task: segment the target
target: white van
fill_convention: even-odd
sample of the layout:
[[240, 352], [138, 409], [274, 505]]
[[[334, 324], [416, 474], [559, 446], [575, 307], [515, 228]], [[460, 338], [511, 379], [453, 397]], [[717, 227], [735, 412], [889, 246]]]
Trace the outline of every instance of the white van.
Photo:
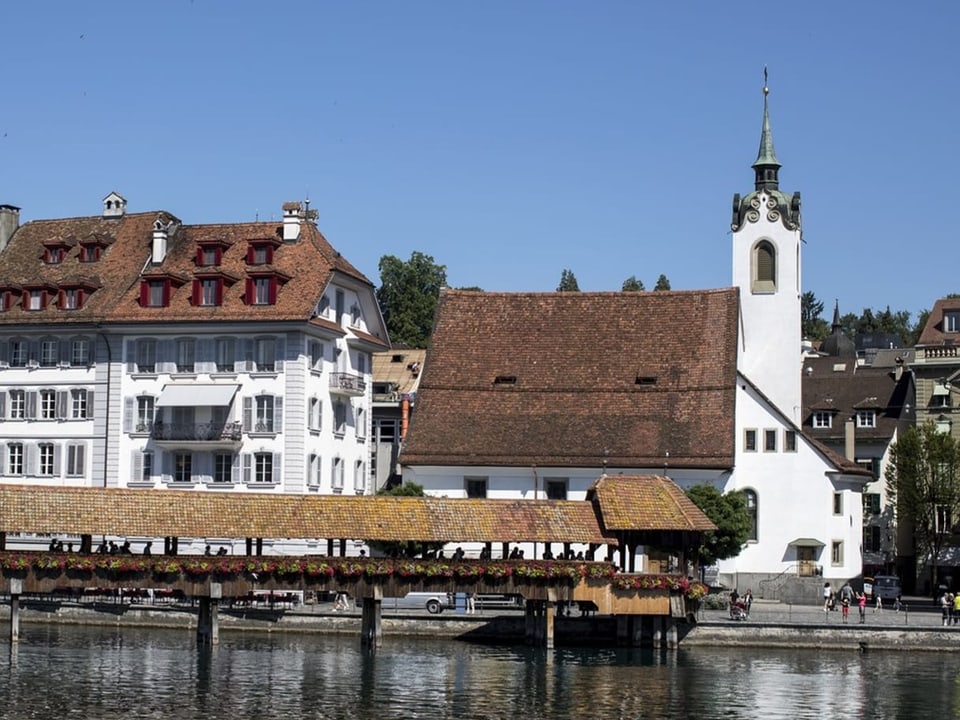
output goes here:
[[897, 576], [879, 575], [873, 579], [873, 597], [891, 601], [895, 600], [901, 596], [901, 587], [900, 580]]
[[381, 606], [383, 610], [426, 610], [432, 614], [439, 614], [445, 609], [449, 609], [453, 607], [452, 597], [447, 592], [411, 592], [402, 597], [384, 597]]

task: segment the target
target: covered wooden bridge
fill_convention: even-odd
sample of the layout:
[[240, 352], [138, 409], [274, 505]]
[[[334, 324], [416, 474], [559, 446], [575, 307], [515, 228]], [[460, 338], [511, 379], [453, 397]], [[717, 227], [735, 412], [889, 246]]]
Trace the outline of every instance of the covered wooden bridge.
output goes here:
[[[51, 592], [57, 588], [157, 586], [174, 587], [201, 600], [200, 638], [215, 642], [218, 599], [245, 595], [254, 588], [343, 588], [363, 598], [363, 640], [373, 645], [380, 643], [380, 598], [422, 588], [476, 591], [516, 592], [525, 596], [532, 637], [551, 645], [553, 610], [559, 600], [590, 600], [608, 614], [683, 614], [669, 599], [688, 585], [685, 575], [634, 575], [637, 547], [671, 556], [685, 570], [687, 554], [696, 549], [713, 524], [669, 478], [650, 476], [603, 476], [593, 485], [586, 501], [460, 499], [390, 496], [303, 496], [163, 490], [103, 489], [0, 485], [0, 590], [10, 594], [13, 609], [21, 592]], [[347, 543], [354, 538], [372, 542], [484, 543], [483, 559], [449, 560], [346, 558]], [[39, 553], [28, 556], [7, 549], [7, 538], [15, 533], [80, 536], [78, 554]], [[163, 539], [163, 553], [122, 557], [94, 555], [95, 538], [130, 536]], [[220, 558], [178, 554], [178, 538], [245, 538], [247, 554]], [[263, 555], [264, 539], [324, 538], [327, 542], [327, 554], [296, 557]], [[511, 545], [532, 544], [540, 548], [586, 546], [584, 560], [509, 559]], [[615, 551], [618, 567], [603, 561]], [[13, 612], [11, 638], [17, 635]]]

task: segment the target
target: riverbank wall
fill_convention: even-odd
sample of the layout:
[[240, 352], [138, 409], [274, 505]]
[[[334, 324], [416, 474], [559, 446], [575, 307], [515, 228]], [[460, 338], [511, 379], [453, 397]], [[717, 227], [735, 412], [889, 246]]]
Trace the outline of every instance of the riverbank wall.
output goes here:
[[[915, 651], [948, 652], [960, 650], [960, 626], [940, 626], [928, 621], [911, 625], [846, 625], [818, 622], [800, 618], [792, 622], [730, 622], [719, 617], [678, 625], [681, 648], [716, 647], [792, 648], [843, 650], [860, 652], [881, 651]], [[28, 601], [21, 607], [21, 623], [178, 629], [196, 631], [198, 609], [188, 606], [157, 606], [122, 603], [73, 604], [56, 602]], [[516, 643], [524, 641], [525, 620], [523, 614], [514, 612], [502, 614], [458, 615], [383, 614], [382, 621], [384, 637], [420, 636], [481, 642]], [[220, 633], [243, 632], [342, 634], [360, 636], [360, 615], [354, 612], [338, 613], [306, 607], [296, 610], [263, 608], [221, 609], [219, 619]], [[616, 641], [616, 619], [608, 616], [556, 617], [555, 635], [558, 645], [580, 645], [613, 646]], [[6, 625], [9, 618], [9, 605], [0, 605], [0, 620]]]

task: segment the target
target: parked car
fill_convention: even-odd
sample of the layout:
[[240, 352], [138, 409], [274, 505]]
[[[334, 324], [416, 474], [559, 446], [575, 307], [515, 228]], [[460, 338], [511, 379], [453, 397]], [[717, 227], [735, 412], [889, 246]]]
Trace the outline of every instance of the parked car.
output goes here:
[[426, 610], [432, 614], [439, 614], [445, 609], [453, 608], [453, 601], [449, 594], [444, 592], [417, 592], [409, 593], [402, 597], [385, 597], [382, 601], [382, 609], [387, 610]]

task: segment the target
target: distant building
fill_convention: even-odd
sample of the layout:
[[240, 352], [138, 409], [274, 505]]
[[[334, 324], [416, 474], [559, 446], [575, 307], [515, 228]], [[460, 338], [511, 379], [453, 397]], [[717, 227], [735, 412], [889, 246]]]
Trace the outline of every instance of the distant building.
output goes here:
[[374, 492], [393, 482], [401, 481], [398, 459], [402, 441], [408, 427], [411, 414], [416, 404], [416, 397], [426, 352], [422, 349], [396, 348], [390, 351], [375, 353], [373, 357], [373, 404], [372, 461]]

